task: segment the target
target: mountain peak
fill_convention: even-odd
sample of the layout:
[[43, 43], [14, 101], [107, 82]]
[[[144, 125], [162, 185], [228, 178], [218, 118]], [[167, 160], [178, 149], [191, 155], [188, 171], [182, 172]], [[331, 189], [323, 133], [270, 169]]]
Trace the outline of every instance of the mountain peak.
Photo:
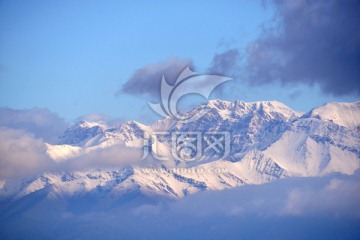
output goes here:
[[89, 121], [82, 120], [78, 122], [73, 126], [75, 127], [86, 128], [99, 127], [103, 128], [107, 128], [106, 124], [104, 122], [100, 121], [89, 122]]
[[280, 116], [280, 115], [287, 120], [294, 117], [298, 117], [302, 115], [301, 113], [297, 112], [290, 108], [286, 105], [280, 102], [276, 101], [261, 101], [253, 102], [235, 101], [234, 104], [234, 110], [236, 114], [236, 115], [241, 116], [249, 114], [261, 113], [273, 117]]
[[64, 132], [63, 136], [60, 137], [60, 144], [78, 145], [82, 143], [84, 143], [89, 139], [97, 135], [104, 133], [108, 128], [105, 123], [101, 122], [89, 122], [82, 120], [69, 128]]
[[[314, 109], [300, 118], [299, 113], [277, 101], [264, 101], [254, 102], [211, 100], [206, 104], [210, 111], [195, 121], [188, 123], [176, 122], [169, 117], [148, 126], [135, 121], [128, 121], [116, 127], [108, 128], [105, 123], [81, 121], [66, 130], [62, 138], [62, 145], [46, 145], [48, 155], [57, 163], [71, 159], [75, 156], [81, 156], [78, 161], [84, 161], [89, 164], [87, 158], [91, 152], [97, 150], [94, 156], [101, 162], [115, 161], [129, 158], [127, 153], [139, 153], [146, 148], [149, 155], [167, 157], [168, 162], [159, 162], [164, 168], [153, 171], [147, 167], [158, 166], [154, 158], [135, 166], [130, 174], [126, 171], [98, 169], [99, 171], [93, 169], [62, 174], [44, 174], [40, 177], [20, 184], [10, 192], [16, 196], [24, 196], [45, 188], [66, 190], [70, 183], [74, 195], [83, 192], [100, 194], [109, 191], [119, 195], [138, 190], [145, 194], [172, 197], [180, 197], [200, 191], [241, 186], [245, 184], [264, 183], [277, 178], [296, 176], [314, 176], [336, 172], [351, 174], [360, 167], [359, 131], [345, 126], [358, 126], [360, 122], [359, 116], [360, 102], [352, 103], [330, 103]], [[173, 141], [172, 132], [179, 133], [205, 133], [197, 139], [206, 148], [202, 151], [201, 146], [196, 146], [196, 151], [202, 152], [204, 158], [190, 162], [183, 161], [178, 166], [174, 156], [173, 147], [184, 147]], [[223, 144], [216, 134], [230, 133], [228, 155], [222, 157], [221, 146], [227, 147], [226, 140]], [[152, 132], [156, 135], [158, 131], [168, 136], [155, 136], [159, 141], [147, 141]], [[216, 174], [205, 171], [211, 169], [226, 169], [230, 172]], [[187, 168], [186, 172], [170, 172], [174, 166]], [[211, 148], [210, 144], [219, 140], [219, 152]], [[196, 174], [191, 170], [199, 166], [206, 172]], [[125, 154], [119, 155], [118, 150]], [[153, 145], [145, 145], [147, 142]], [[97, 164], [91, 166], [97, 168]]]
[[348, 128], [354, 129], [359, 127], [360, 119], [360, 101], [356, 102], [333, 102], [327, 103], [319, 107], [313, 109], [309, 112], [304, 115], [303, 118], [316, 118], [325, 121], [329, 121]]
[[133, 120], [126, 122], [121, 125], [120, 128], [131, 128], [138, 129], [143, 131], [147, 131], [149, 127], [148, 126]]
[[216, 99], [212, 100], [209, 100], [207, 103], [208, 106], [217, 106], [221, 105], [222, 106], [231, 105], [232, 103], [232, 102], [224, 100]]

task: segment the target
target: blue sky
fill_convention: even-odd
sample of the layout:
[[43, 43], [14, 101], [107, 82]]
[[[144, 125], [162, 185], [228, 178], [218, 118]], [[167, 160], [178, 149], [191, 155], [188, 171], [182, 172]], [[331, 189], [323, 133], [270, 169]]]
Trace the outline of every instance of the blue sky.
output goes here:
[[[229, 1], [225, 4], [221, 1], [135, 1], [69, 1], [6, 1], [0, 1], [0, 106], [20, 109], [37, 107], [50, 109], [66, 119], [71, 121], [82, 115], [97, 113], [127, 120], [133, 119], [144, 122], [153, 120], [152, 113], [146, 103], [151, 100], [143, 96], [126, 93], [115, 95], [131, 77], [135, 71], [146, 65], [165, 61], [170, 57], [191, 60], [199, 73], [206, 73], [215, 55], [233, 48], [243, 51], [261, 35], [263, 27], [270, 26], [275, 14], [275, 7], [269, 2], [264, 6], [261, 1]], [[321, 86], [316, 83], [284, 84], [275, 81], [268, 84], [249, 84], [238, 80], [231, 88], [231, 92], [225, 96], [213, 94], [212, 98], [221, 98], [232, 101], [237, 99], [247, 101], [270, 100], [278, 100], [299, 111], [305, 111], [329, 101], [355, 101], [359, 99], [358, 95], [352, 93], [346, 94], [333, 94], [322, 90]]]

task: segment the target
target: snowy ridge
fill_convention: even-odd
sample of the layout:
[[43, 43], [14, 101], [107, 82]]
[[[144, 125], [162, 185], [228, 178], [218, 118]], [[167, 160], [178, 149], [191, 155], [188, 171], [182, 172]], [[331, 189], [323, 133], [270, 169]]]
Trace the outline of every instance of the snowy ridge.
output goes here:
[[333, 102], [335, 103], [327, 103], [319, 107], [312, 110], [307, 114], [303, 117], [312, 118], [317, 118], [324, 121], [330, 121], [337, 124], [351, 129], [355, 129], [360, 127], [360, 102], [348, 103], [339, 103]]
[[[65, 131], [58, 145], [47, 144], [47, 154], [57, 164], [66, 161], [72, 161], [79, 156], [101, 149], [105, 151], [113, 146], [121, 146], [131, 149], [141, 150], [146, 136], [155, 131], [171, 132], [176, 131], [192, 132], [231, 131], [231, 151], [229, 156], [224, 159], [214, 159], [208, 162], [180, 163], [174, 161], [150, 163], [144, 165], [122, 166], [116, 168], [93, 169], [65, 172], [48, 172], [36, 177], [22, 181], [7, 181], [2, 183], [0, 195], [16, 199], [22, 198], [30, 194], [47, 189], [49, 197], [70, 197], [89, 194], [94, 196], [106, 194], [116, 197], [125, 195], [131, 192], [153, 197], [178, 198], [201, 191], [226, 189], [251, 184], [262, 184], [280, 178], [295, 176], [318, 176], [336, 172], [352, 175], [360, 166], [360, 102], [350, 103], [329, 103], [304, 114], [295, 111], [283, 104], [275, 101], [253, 102], [248, 103], [239, 101], [233, 102], [212, 99], [207, 105], [209, 112], [195, 122], [184, 124], [175, 122], [169, 118], [162, 119], [149, 126], [133, 121], [124, 123], [117, 127], [109, 126], [102, 122], [79, 122]], [[164, 138], [160, 145], [160, 154], [168, 156], [171, 143], [169, 138]]]

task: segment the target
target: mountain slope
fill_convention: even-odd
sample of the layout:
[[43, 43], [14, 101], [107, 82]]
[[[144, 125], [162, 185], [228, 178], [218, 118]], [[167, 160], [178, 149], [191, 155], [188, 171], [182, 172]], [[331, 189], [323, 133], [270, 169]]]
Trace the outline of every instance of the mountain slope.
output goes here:
[[359, 132], [360, 122], [360, 102], [356, 102], [352, 103], [328, 103], [321, 106], [312, 110], [308, 113], [303, 116], [309, 118], [316, 118], [325, 121], [330, 121], [344, 127], [351, 129], [357, 129]]
[[[87, 195], [97, 196], [104, 194], [117, 198], [131, 193], [153, 198], [178, 198], [201, 191], [226, 189], [251, 184], [261, 184], [280, 178], [296, 176], [318, 176], [336, 172], [351, 174], [360, 168], [360, 139], [359, 127], [360, 103], [330, 103], [303, 114], [297, 112], [278, 102], [232, 102], [213, 100], [206, 105], [210, 111], [196, 121], [187, 124], [176, 122], [169, 118], [162, 119], [149, 126], [132, 121], [124, 123], [117, 127], [100, 122], [79, 122], [65, 131], [58, 146], [47, 144], [47, 154], [57, 164], [76, 162], [88, 166], [86, 154], [96, 153], [100, 150], [104, 152], [111, 152], [113, 147], [120, 147], [142, 151], [147, 138], [151, 133], [161, 132], [170, 133], [158, 142], [161, 151], [155, 153], [169, 157], [168, 161], [162, 161], [151, 158], [125, 166], [100, 167], [96, 166], [81, 170], [48, 171], [30, 179], [5, 181], [0, 191], [1, 196], [13, 199], [19, 199], [40, 191], [48, 191], [49, 195], [57, 198]], [[231, 147], [229, 156], [219, 158], [211, 157], [196, 161], [176, 161], [169, 153], [172, 145], [171, 132], [229, 132]], [[118, 155], [106, 154], [105, 158], [126, 158], [126, 153]], [[155, 151], [155, 146], [153, 142], [150, 147], [150, 151]], [[196, 108], [189, 114], [197, 112], [200, 108]], [[104, 155], [93, 155], [97, 158]], [[105, 163], [109, 159], [103, 159]]]

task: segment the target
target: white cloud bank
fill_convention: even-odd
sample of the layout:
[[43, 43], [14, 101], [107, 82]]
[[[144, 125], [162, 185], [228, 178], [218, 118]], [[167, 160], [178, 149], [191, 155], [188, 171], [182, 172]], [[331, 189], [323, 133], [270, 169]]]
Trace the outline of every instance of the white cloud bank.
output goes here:
[[[125, 197], [113, 199], [104, 193], [103, 197], [96, 197], [88, 195], [71, 199], [51, 200], [45, 200], [39, 194], [20, 201], [11, 212], [0, 217], [0, 237], [19, 238], [24, 237], [39, 238], [65, 239], [69, 237], [81, 239], [259, 239], [360, 239], [360, 173], [351, 176], [334, 175], [318, 178], [292, 178], [279, 180], [268, 184], [245, 187], [222, 191], [208, 191], [190, 196], [178, 201], [167, 202], [151, 200], [140, 194], [130, 193]], [[36, 201], [36, 205], [25, 205], [29, 200]], [[12, 221], [6, 221], [6, 216], [12, 216]], [[20, 210], [18, 206], [29, 206]], [[31, 230], [27, 227], [31, 221]]]
[[64, 119], [60, 118], [57, 114], [52, 112], [47, 109], [37, 108], [22, 110], [17, 110], [9, 108], [0, 108], [0, 127], [4, 127], [9, 128], [22, 130], [33, 134], [36, 138], [40, 138], [47, 142], [52, 143], [56, 143], [58, 140], [58, 138], [64, 131], [68, 126]]
[[5, 128], [0, 128], [0, 179], [16, 178], [30, 176], [48, 168], [54, 163], [51, 160], [45, 153], [46, 146], [43, 141], [35, 138], [33, 134], [20, 130]]

